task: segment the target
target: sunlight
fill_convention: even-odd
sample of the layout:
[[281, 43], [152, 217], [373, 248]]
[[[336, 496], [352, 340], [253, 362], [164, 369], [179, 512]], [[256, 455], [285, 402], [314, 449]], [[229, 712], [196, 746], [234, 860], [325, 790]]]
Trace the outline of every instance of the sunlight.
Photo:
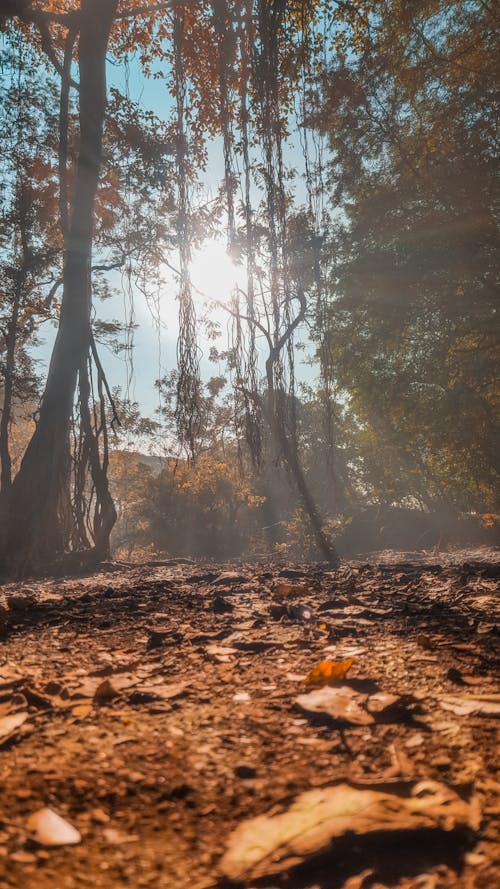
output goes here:
[[236, 265], [228, 254], [225, 244], [220, 240], [207, 240], [199, 250], [193, 251], [193, 257], [191, 267], [191, 277], [195, 300], [198, 295], [205, 300], [212, 300], [225, 304], [229, 303], [232, 292], [236, 286], [246, 291], [246, 270], [244, 265]]

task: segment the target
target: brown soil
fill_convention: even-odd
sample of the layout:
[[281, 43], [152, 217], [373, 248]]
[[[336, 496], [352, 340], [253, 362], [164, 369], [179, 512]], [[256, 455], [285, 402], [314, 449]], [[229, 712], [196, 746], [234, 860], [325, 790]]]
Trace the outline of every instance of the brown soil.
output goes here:
[[[46, 580], [0, 587], [0, 886], [28, 889], [62, 889], [68, 887], [175, 887], [191, 889], [222, 885], [219, 864], [232, 830], [244, 820], [261, 813], [284, 811], [299, 793], [343, 779], [364, 784], [429, 778], [477, 797], [482, 813], [479, 831], [384, 831], [365, 837], [352, 833], [333, 842], [328, 854], [305, 859], [298, 868], [243, 885], [297, 889], [442, 889], [493, 889], [500, 884], [500, 850], [497, 844], [500, 807], [497, 748], [495, 648], [499, 639], [494, 617], [500, 570], [497, 554], [491, 551], [451, 557], [381, 554], [369, 563], [351, 562], [336, 573], [321, 565], [226, 565], [169, 563], [134, 566], [112, 565], [92, 576]], [[363, 726], [329, 718], [310, 719], [295, 703], [305, 689], [302, 680], [320, 660], [355, 658], [346, 684], [367, 694], [377, 690], [398, 695], [404, 704], [385, 721]], [[81, 844], [54, 848], [35, 843], [27, 828], [28, 816], [48, 805], [81, 832]], [[493, 703], [491, 714], [442, 703], [487, 695]], [[18, 712], [27, 718], [7, 735], [5, 718]]]

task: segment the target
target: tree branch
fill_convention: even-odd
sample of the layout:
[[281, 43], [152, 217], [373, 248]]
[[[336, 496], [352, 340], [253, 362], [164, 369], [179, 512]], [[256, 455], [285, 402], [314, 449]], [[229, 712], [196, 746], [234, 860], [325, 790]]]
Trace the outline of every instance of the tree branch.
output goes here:
[[198, 1], [196, 0], [167, 0], [167, 2], [160, 3], [147, 6], [139, 6], [116, 13], [115, 20], [134, 17], [151, 15], [157, 12], [166, 11], [170, 10], [179, 5], [187, 5]]
[[110, 425], [115, 433], [115, 422], [118, 426], [122, 425], [118, 415], [115, 403], [98, 353], [93, 333], [91, 330], [90, 339], [91, 351], [95, 362], [99, 377], [106, 391], [111, 408], [113, 417]]

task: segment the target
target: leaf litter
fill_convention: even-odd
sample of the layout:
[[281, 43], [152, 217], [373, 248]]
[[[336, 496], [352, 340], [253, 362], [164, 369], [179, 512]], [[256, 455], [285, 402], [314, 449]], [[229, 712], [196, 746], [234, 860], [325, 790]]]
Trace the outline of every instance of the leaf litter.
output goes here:
[[299, 796], [283, 814], [257, 816], [239, 825], [229, 839], [227, 850], [221, 862], [221, 872], [228, 878], [235, 881], [254, 879], [288, 870], [309, 857], [324, 852], [333, 840], [349, 833], [360, 835], [383, 831], [403, 831], [438, 828], [445, 831], [467, 828], [477, 829], [479, 825], [479, 808], [476, 800], [464, 801], [450, 788], [434, 782], [422, 782], [389, 792], [376, 786], [356, 786], [345, 783], [310, 791]]
[[[183, 563], [114, 568], [86, 578], [49, 580], [29, 584], [29, 608], [21, 605], [22, 588], [9, 584], [0, 603], [6, 615], [0, 659], [0, 746], [2, 742], [0, 815], [0, 882], [10, 889], [52, 889], [63, 872], [70, 881], [96, 885], [211, 886], [235, 873], [249, 889], [257, 873], [270, 873], [277, 884], [298, 863], [311, 868], [318, 854], [329, 853], [332, 872], [336, 869], [335, 847], [356, 837], [389, 835], [411, 822], [415, 835], [433, 825], [455, 841], [455, 865], [439, 850], [432, 861], [416, 844], [398, 872], [405, 889], [418, 889], [431, 879], [434, 889], [491, 887], [499, 880], [495, 819], [500, 811], [500, 789], [493, 779], [498, 705], [494, 668], [494, 596], [498, 573], [485, 574], [484, 562], [467, 569], [471, 583], [464, 587], [461, 565], [427, 566], [420, 556], [400, 567], [385, 556], [381, 566], [353, 562], [335, 573], [322, 566], [206, 566]], [[252, 863], [242, 853], [253, 826], [263, 818], [265, 846], [278, 823], [288, 828], [308, 811], [309, 821], [300, 841], [290, 836]], [[42, 811], [47, 824], [47, 809], [81, 837], [73, 846], [38, 843], [30, 817]], [[345, 880], [360, 884], [361, 875], [376, 872], [365, 853], [357, 853]], [[470, 620], [487, 609], [487, 621]], [[315, 823], [318, 808], [326, 817]], [[469, 831], [465, 847], [461, 829]]]

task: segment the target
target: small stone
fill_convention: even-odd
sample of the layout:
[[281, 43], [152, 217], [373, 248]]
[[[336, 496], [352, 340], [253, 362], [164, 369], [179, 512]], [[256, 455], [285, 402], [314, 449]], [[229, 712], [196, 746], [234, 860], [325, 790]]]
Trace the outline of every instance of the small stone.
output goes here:
[[74, 845], [81, 842], [81, 835], [72, 825], [50, 808], [46, 807], [35, 812], [28, 818], [27, 825], [28, 830], [32, 833], [34, 840], [44, 846], [53, 846]]

